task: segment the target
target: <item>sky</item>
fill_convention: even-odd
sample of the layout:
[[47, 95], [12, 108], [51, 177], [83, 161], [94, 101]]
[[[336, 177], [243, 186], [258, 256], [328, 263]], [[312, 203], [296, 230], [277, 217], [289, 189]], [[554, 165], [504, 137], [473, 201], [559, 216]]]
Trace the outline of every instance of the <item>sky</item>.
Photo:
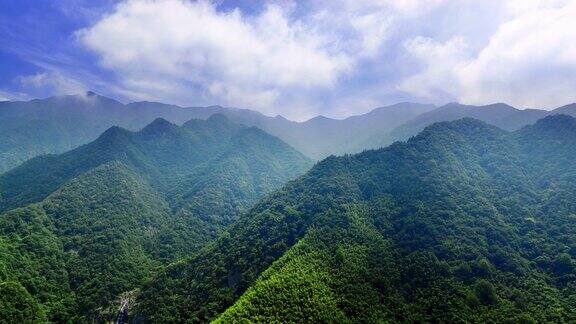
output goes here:
[[349, 0], [272, 1], [240, 0], [197, 1], [185, 0], [0, 0], [0, 100], [23, 100], [91, 91], [123, 101], [156, 101], [184, 106], [218, 105], [253, 109], [272, 116], [279, 114], [294, 120], [303, 120], [319, 115], [338, 118], [365, 113], [376, 107], [407, 101], [440, 104], [455, 102], [478, 105], [502, 102], [521, 108], [551, 109], [576, 101], [576, 0]]

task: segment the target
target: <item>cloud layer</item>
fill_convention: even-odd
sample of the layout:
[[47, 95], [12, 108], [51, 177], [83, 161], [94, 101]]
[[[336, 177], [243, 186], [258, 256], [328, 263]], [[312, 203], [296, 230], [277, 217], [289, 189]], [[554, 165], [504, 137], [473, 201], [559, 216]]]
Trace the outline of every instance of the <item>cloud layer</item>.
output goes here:
[[[50, 60], [36, 56], [33, 62], [44, 70], [14, 79], [26, 93], [35, 87], [42, 93], [61, 93], [76, 89], [91, 89], [127, 100], [154, 100], [191, 106], [217, 104], [257, 109], [267, 114], [278, 114], [301, 120], [320, 114], [339, 117], [365, 112], [377, 106], [403, 101], [430, 102], [440, 104], [452, 101], [474, 104], [505, 102], [521, 107], [552, 108], [576, 101], [576, 5], [572, 0], [314, 0], [295, 1], [287, 0], [252, 2], [193, 0], [127, 0], [97, 11], [84, 26], [73, 33], [70, 51], [87, 52], [79, 56], [49, 53]], [[75, 3], [64, 8], [67, 15], [79, 8], [81, 13], [94, 12]]]
[[122, 85], [143, 97], [168, 96], [179, 101], [190, 101], [191, 95], [204, 102], [220, 102], [227, 105], [254, 106], [261, 109], [273, 106], [281, 96], [281, 92], [334, 87], [341, 75], [353, 68], [351, 58], [337, 48], [331, 48], [334, 40], [316, 32], [304, 24], [289, 21], [289, 9], [271, 5], [255, 16], [247, 17], [239, 10], [228, 12], [218, 12], [213, 4], [204, 1], [192, 2], [170, 0], [166, 1], [131, 1], [119, 5], [113, 13], [93, 26], [78, 33], [79, 40], [101, 56], [100, 65], [120, 73]]
[[419, 37], [405, 41], [406, 52], [425, 66], [421, 71], [403, 80], [399, 85], [399, 89], [433, 100], [439, 97], [453, 97], [457, 100], [468, 103], [477, 104], [499, 101], [522, 107], [553, 108], [576, 100], [576, 29], [576, 3], [572, 1], [550, 1], [546, 2], [527, 1], [508, 8], [513, 10], [509, 20], [503, 22], [489, 38], [487, 44], [479, 50], [473, 51], [464, 35], [455, 36], [443, 42], [431, 38]]

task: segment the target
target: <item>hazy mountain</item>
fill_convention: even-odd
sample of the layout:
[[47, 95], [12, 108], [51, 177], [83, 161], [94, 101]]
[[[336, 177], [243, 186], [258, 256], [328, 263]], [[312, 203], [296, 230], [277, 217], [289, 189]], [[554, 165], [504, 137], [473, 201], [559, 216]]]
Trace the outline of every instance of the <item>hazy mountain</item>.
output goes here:
[[[139, 102], [126, 105], [111, 99], [89, 92], [85, 95], [52, 97], [45, 99], [38, 99], [25, 102], [0, 102], [0, 160], [0, 172], [5, 171], [32, 157], [42, 154], [53, 153], [61, 153], [92, 141], [107, 129], [113, 126], [118, 126], [131, 130], [138, 130], [155, 119], [160, 117], [174, 123], [181, 124], [188, 120], [195, 118], [205, 119], [215, 113], [235, 110], [231, 108], [213, 107], [184, 109], [177, 106], [148, 102]], [[241, 110], [245, 114], [260, 114], [246, 110]]]
[[318, 160], [328, 156], [360, 152], [365, 149], [385, 147], [398, 140], [404, 140], [416, 134], [432, 123], [469, 117], [481, 120], [507, 130], [516, 130], [545, 116], [553, 114], [564, 114], [576, 116], [575, 105], [568, 105], [552, 111], [533, 109], [520, 110], [502, 103], [484, 106], [473, 106], [454, 103], [437, 108], [433, 105], [403, 103], [375, 109], [368, 113], [340, 120], [319, 116], [304, 122], [294, 122], [280, 116], [270, 117], [248, 109], [227, 108], [218, 106], [185, 108], [154, 102], [138, 102], [125, 105], [114, 100], [89, 92], [85, 95], [55, 97], [24, 102], [0, 102], [0, 172], [6, 171], [34, 156], [49, 153], [61, 153], [96, 139], [102, 132], [112, 126], [118, 126], [131, 130], [137, 130], [159, 117], [180, 125], [189, 119], [205, 119], [216, 113], [224, 114], [231, 120], [249, 126], [255, 126], [281, 139], [309, 157]]
[[222, 322], [568, 322], [576, 321], [576, 228], [575, 215], [576, 119], [561, 115], [548, 117], [517, 131], [509, 132], [473, 119], [435, 123], [405, 143], [397, 143], [386, 148], [354, 155], [324, 159], [305, 175], [262, 201], [237, 221], [223, 236], [186, 262], [174, 264], [143, 288], [137, 313], [153, 323], [216, 320]]
[[450, 121], [468, 117], [480, 120], [506, 130], [515, 130], [532, 123], [541, 118], [551, 113], [549, 111], [533, 109], [520, 110], [505, 104], [501, 103], [483, 106], [474, 106], [455, 103], [451, 103], [420, 115], [387, 132], [374, 137], [365, 142], [363, 146], [368, 147], [377, 148], [386, 146], [397, 140], [405, 140], [417, 134], [427, 126], [437, 122]]
[[[260, 198], [306, 171], [312, 165], [310, 160], [280, 140], [259, 129], [230, 122], [225, 116], [216, 113], [205, 120], [191, 120], [181, 127], [159, 118], [136, 133], [115, 126], [109, 129], [94, 141], [64, 154], [37, 157], [0, 176], [0, 210], [5, 211], [0, 217], [0, 282], [17, 282], [8, 289], [28, 292], [18, 295], [23, 301], [33, 301], [30, 309], [37, 309], [38, 318], [59, 322], [76, 321], [102, 320], [116, 314], [117, 308], [114, 302], [121, 298], [132, 298], [133, 292], [156, 270], [169, 261], [192, 254], [218, 234], [243, 211], [248, 209]], [[13, 302], [0, 297], [0, 304]]]
[[263, 124], [257, 126], [283, 139], [305, 154], [315, 159], [320, 159], [334, 154], [357, 153], [369, 147], [364, 146], [365, 141], [382, 133], [386, 133], [419, 115], [436, 108], [432, 105], [408, 103], [401, 103], [392, 106], [377, 108], [364, 115], [354, 116], [341, 120], [337, 120], [321, 116], [313, 118], [305, 122], [300, 123], [290, 122], [279, 117], [272, 121], [268, 120]]
[[566, 105], [558, 108], [552, 111], [553, 114], [563, 114], [571, 116], [576, 116], [576, 103], [571, 103], [573, 104]]
[[389, 130], [432, 108], [432, 105], [401, 104], [377, 109], [365, 115], [350, 117], [344, 120], [338, 120], [320, 117], [301, 123], [290, 121], [279, 116], [272, 118], [247, 109], [226, 108], [218, 106], [185, 108], [154, 102], [138, 102], [125, 105], [114, 100], [89, 92], [85, 95], [66, 96], [38, 99], [26, 102], [0, 102], [0, 173], [14, 167], [28, 159], [41, 154], [64, 152], [96, 139], [102, 132], [112, 126], [118, 126], [131, 130], [137, 130], [159, 117], [163, 118], [173, 123], [181, 124], [190, 119], [205, 119], [216, 113], [224, 114], [233, 121], [250, 126], [256, 126], [280, 138], [308, 156], [317, 159], [330, 155], [361, 151], [363, 140], [385, 130]]

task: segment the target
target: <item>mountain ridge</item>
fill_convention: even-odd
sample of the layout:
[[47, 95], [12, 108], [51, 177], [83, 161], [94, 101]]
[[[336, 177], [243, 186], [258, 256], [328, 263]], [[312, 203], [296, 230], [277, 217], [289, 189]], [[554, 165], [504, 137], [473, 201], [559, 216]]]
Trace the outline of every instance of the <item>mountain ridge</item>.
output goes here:
[[[154, 323], [166, 321], [221, 322], [248, 321], [335, 321], [346, 322], [386, 320], [393, 322], [478, 321], [568, 321], [576, 319], [570, 282], [576, 275], [573, 253], [576, 245], [565, 241], [571, 230], [570, 215], [576, 212], [575, 204], [562, 203], [576, 194], [571, 175], [575, 163], [576, 149], [558, 150], [574, 139], [553, 132], [546, 146], [532, 141], [542, 129], [529, 126], [514, 132], [505, 131], [481, 121], [466, 119], [436, 123], [405, 142], [398, 142], [386, 148], [340, 157], [330, 157], [316, 164], [312, 170], [259, 203], [235, 223], [215, 242], [185, 262], [173, 265], [143, 287], [136, 313]], [[554, 128], [554, 121], [563, 120], [571, 131], [576, 131], [574, 117], [554, 116], [543, 122], [549, 130]], [[547, 153], [553, 149], [564, 157], [559, 160]]]
[[[515, 130], [549, 114], [563, 112], [576, 116], [576, 109], [572, 109], [573, 104], [558, 108], [557, 112], [532, 109], [520, 110], [501, 103], [482, 106], [473, 106], [453, 103], [438, 107], [428, 104], [402, 103], [376, 108], [364, 114], [338, 119], [326, 117], [317, 117], [301, 122], [292, 121], [280, 116], [271, 117], [252, 110], [218, 106], [198, 107], [185, 107], [148, 101], [136, 102], [125, 104], [94, 93], [90, 95], [65, 96], [36, 99], [26, 102], [0, 102], [0, 136], [4, 139], [0, 144], [0, 172], [6, 171], [36, 155], [50, 153], [61, 153], [91, 141], [114, 124], [134, 131], [143, 127], [159, 117], [179, 125], [191, 119], [206, 119], [212, 115], [219, 113], [238, 123], [258, 127], [286, 142], [312, 159], [318, 160], [333, 154], [337, 155], [362, 152], [362, 150], [387, 146], [397, 140], [404, 140], [415, 135], [427, 125], [439, 121], [468, 117], [484, 120], [504, 129]], [[99, 116], [91, 116], [95, 108], [99, 111]]]
[[[269, 117], [253, 110], [217, 106], [184, 108], [179, 106], [147, 101], [126, 104], [95, 94], [87, 95], [63, 96], [17, 102], [1, 102], [0, 107], [0, 135], [4, 139], [4, 143], [0, 142], [0, 172], [10, 169], [30, 158], [40, 154], [53, 153], [61, 153], [91, 141], [111, 126], [120, 126], [134, 131], [144, 127], [159, 116], [175, 124], [182, 124], [191, 119], [206, 119], [217, 113], [223, 114], [238, 123], [258, 127], [283, 140], [305, 154], [314, 158], [321, 158], [328, 155], [347, 152], [353, 148], [334, 151], [334, 147], [341, 144], [347, 146], [351, 135], [366, 132], [374, 132], [378, 126], [377, 119], [373, 114], [363, 120], [369, 120], [372, 129], [367, 130], [358, 125], [363, 117], [349, 118], [342, 120], [326, 118], [322, 129], [316, 130], [312, 125], [315, 121], [296, 122], [283, 118]], [[394, 117], [381, 116], [381, 120], [386, 120]], [[347, 122], [354, 122], [355, 126], [346, 126]], [[417, 113], [409, 111], [409, 117]], [[95, 115], [96, 109], [100, 114]]]
[[[189, 121], [186, 126], [178, 126], [160, 117], [136, 132], [113, 125], [92, 142], [62, 154], [39, 156], [0, 176], [0, 282], [11, 281], [30, 295], [21, 296], [31, 303], [29, 307], [40, 309], [38, 317], [45, 321], [104, 321], [113, 319], [116, 314], [116, 300], [138, 288], [153, 272], [170, 262], [194, 253], [211, 240], [260, 198], [303, 173], [312, 165], [312, 161], [279, 139], [257, 128], [233, 123], [222, 115], [214, 115], [205, 120]], [[0, 304], [6, 300], [0, 296]]]

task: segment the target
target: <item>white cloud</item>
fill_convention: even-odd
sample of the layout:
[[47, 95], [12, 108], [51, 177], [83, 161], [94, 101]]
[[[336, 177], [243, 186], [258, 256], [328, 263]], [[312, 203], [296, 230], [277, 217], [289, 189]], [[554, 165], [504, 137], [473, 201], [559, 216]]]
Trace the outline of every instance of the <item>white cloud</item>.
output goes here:
[[20, 76], [15, 79], [21, 86], [29, 91], [39, 93], [48, 93], [52, 95], [61, 95], [82, 93], [86, 91], [86, 87], [78, 81], [68, 78], [59, 72], [51, 71], [49, 72], [44, 72], [31, 75]]
[[414, 1], [366, 0], [313, 1], [279, 5], [269, 4], [259, 13], [248, 15], [238, 9], [228, 12], [219, 11], [214, 3], [207, 1], [165, 0], [132, 0], [120, 4], [109, 14], [92, 26], [79, 31], [77, 35], [82, 44], [99, 55], [100, 65], [115, 72], [119, 77], [123, 93], [130, 93], [134, 99], [147, 99], [168, 101], [183, 104], [220, 104], [256, 108], [267, 113], [291, 115], [291, 101], [315, 110], [322, 106], [322, 99], [312, 98], [306, 103], [301, 98], [301, 91], [337, 91], [341, 80], [351, 78], [363, 62], [379, 59], [397, 16], [426, 12], [445, 0]]
[[428, 98], [434, 100], [446, 101], [453, 95], [454, 91], [460, 87], [460, 81], [454, 71], [458, 71], [464, 63], [467, 58], [467, 45], [465, 40], [461, 37], [456, 37], [451, 39], [444, 43], [440, 43], [432, 39], [420, 36], [406, 41], [404, 45], [407, 52], [414, 58], [423, 64], [424, 68], [423, 72], [417, 74], [406, 78], [398, 84], [398, 89], [420, 97]]
[[459, 101], [475, 104], [503, 101], [519, 106], [552, 107], [575, 101], [576, 25], [575, 2], [567, 0], [496, 0], [474, 1], [448, 0], [327, 0], [271, 2], [259, 11], [247, 13], [238, 9], [222, 12], [215, 3], [204, 0], [129, 0], [119, 4], [91, 26], [76, 32], [80, 43], [97, 54], [99, 66], [113, 72], [116, 79], [110, 91], [132, 100], [155, 100], [186, 105], [218, 104], [253, 108], [272, 115], [279, 114], [295, 119], [301, 119], [318, 114], [343, 116], [368, 110], [367, 105], [379, 106], [405, 100], [440, 103]]
[[18, 101], [29, 100], [30, 98], [28, 94], [23, 93], [15, 91], [10, 91], [0, 90], [0, 101]]
[[572, 1], [511, 1], [506, 4], [508, 19], [501, 24], [489, 39], [488, 43], [477, 51], [471, 51], [464, 37], [455, 37], [443, 42], [418, 37], [406, 42], [406, 48], [411, 57], [425, 66], [420, 72], [405, 79], [399, 85], [398, 89], [431, 99], [451, 97], [462, 102], [474, 104], [484, 104], [494, 102], [504, 102], [521, 107], [553, 108], [576, 100], [576, 11], [576, 4]]
[[270, 5], [258, 16], [245, 16], [238, 10], [230, 12], [218, 12], [213, 4], [205, 1], [192, 2], [177, 0], [161, 1], [129, 1], [119, 5], [114, 12], [93, 26], [78, 33], [81, 42], [101, 56], [101, 65], [120, 74], [124, 86], [132, 90], [158, 97], [166, 96], [190, 101], [190, 90], [195, 89], [194, 95], [203, 97], [203, 101], [219, 101], [224, 104], [256, 106], [260, 108], [274, 105], [280, 91], [293, 88], [332, 87], [342, 74], [350, 70], [353, 63], [346, 54], [332, 50], [329, 45], [332, 39], [316, 33], [298, 21], [290, 21], [286, 8]]

